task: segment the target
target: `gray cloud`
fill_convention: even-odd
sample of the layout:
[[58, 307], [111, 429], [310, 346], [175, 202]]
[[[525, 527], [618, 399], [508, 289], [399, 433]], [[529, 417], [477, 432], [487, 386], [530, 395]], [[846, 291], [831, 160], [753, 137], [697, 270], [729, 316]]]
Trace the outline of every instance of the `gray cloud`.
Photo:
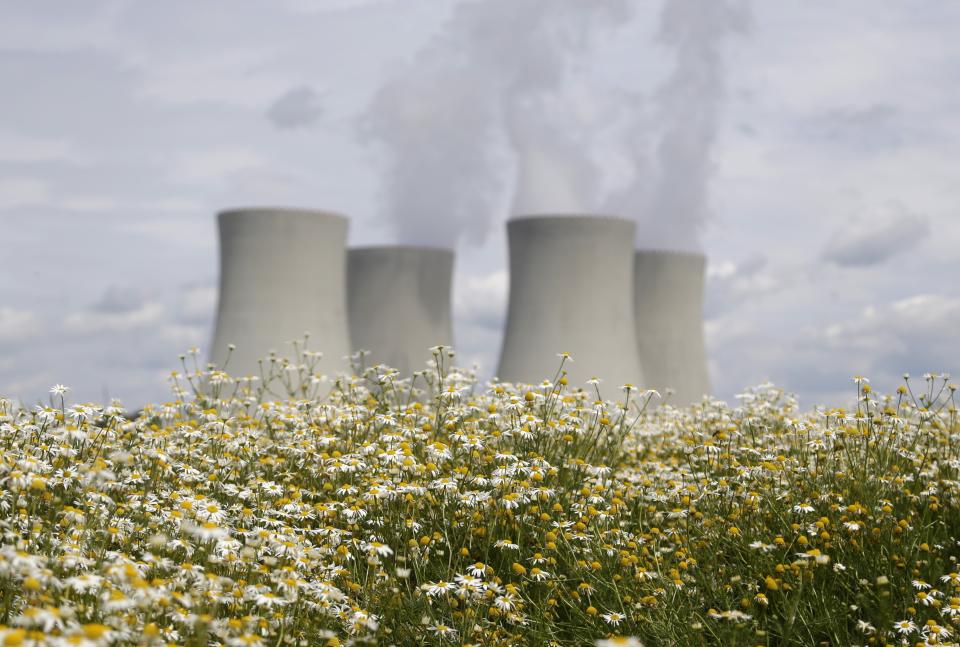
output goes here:
[[884, 304], [866, 307], [855, 317], [830, 324], [822, 329], [808, 334], [802, 340], [803, 346], [819, 355], [825, 365], [836, 364], [838, 358], [856, 374], [867, 375], [888, 392], [895, 388], [904, 372], [918, 376], [928, 372], [949, 372], [955, 375], [960, 367], [960, 348], [956, 343], [956, 331], [960, 325], [960, 298], [937, 294], [919, 294]]
[[177, 321], [181, 323], [204, 326], [211, 326], [216, 308], [218, 294], [216, 285], [212, 283], [186, 284], [180, 290], [176, 312]]
[[[59, 317], [55, 313], [39, 314], [0, 308], [0, 350], [7, 361], [0, 363], [0, 393], [19, 395], [29, 403], [35, 398], [42, 398], [51, 384], [64, 383], [72, 387], [71, 397], [76, 401], [118, 397], [129, 406], [137, 407], [148, 401], [164, 397], [167, 392], [166, 377], [177, 365], [177, 355], [192, 347], [203, 346], [209, 334], [212, 311], [203, 317], [205, 287], [189, 284], [176, 291], [148, 295], [135, 287], [111, 285], [95, 301]], [[23, 343], [37, 339], [40, 334], [48, 343]]]
[[855, 375], [867, 375], [879, 391], [889, 393], [897, 387], [904, 372], [919, 375], [929, 371], [955, 373], [960, 366], [960, 351], [955, 342], [955, 331], [960, 324], [960, 298], [936, 294], [920, 294], [889, 302], [864, 307], [846, 317], [802, 325], [799, 329], [785, 330], [780, 326], [767, 324], [757, 317], [728, 317], [707, 323], [708, 346], [717, 365], [727, 373], [728, 389], [725, 393], [767, 379], [802, 395], [805, 404], [848, 404], [856, 395], [850, 379]]
[[118, 285], [114, 284], [107, 287], [99, 299], [89, 306], [71, 313], [65, 318], [63, 327], [66, 332], [83, 335], [124, 332], [140, 329], [160, 323], [166, 317], [166, 309], [163, 304], [148, 300], [142, 290], [132, 285]]
[[460, 357], [465, 365], [477, 364], [484, 368], [484, 374], [492, 374], [498, 361], [503, 327], [505, 321], [508, 291], [508, 276], [506, 271], [500, 270], [489, 273], [457, 277], [454, 294], [455, 344]]
[[903, 116], [900, 110], [888, 103], [875, 103], [864, 107], [831, 109], [811, 118], [806, 131], [816, 137], [822, 138], [832, 143], [864, 151], [875, 152], [896, 149], [904, 144], [904, 127], [902, 123]]
[[133, 311], [142, 306], [144, 301], [142, 293], [137, 287], [130, 285], [110, 285], [106, 289], [99, 301], [92, 306], [91, 310], [95, 312], [110, 314], [125, 313]]
[[313, 89], [307, 86], [297, 86], [289, 90], [275, 100], [268, 109], [267, 114], [270, 121], [277, 127], [283, 129], [293, 129], [305, 127], [315, 124], [323, 113], [320, 97]]
[[927, 218], [908, 212], [901, 206], [893, 204], [889, 214], [879, 214], [873, 219], [856, 219], [834, 233], [822, 254], [824, 260], [845, 267], [861, 267], [881, 264], [894, 256], [908, 251], [918, 245], [930, 235], [931, 229]]
[[29, 136], [22, 133], [7, 131], [0, 131], [0, 163], [16, 163], [23, 164], [53, 162], [83, 163], [89, 161], [89, 156], [77, 150], [75, 146], [65, 139]]
[[761, 253], [756, 253], [737, 263], [729, 261], [723, 262], [712, 262], [707, 270], [707, 284], [705, 298], [705, 317], [709, 319], [717, 317], [749, 299], [753, 299], [784, 287], [783, 277], [774, 274], [769, 267], [767, 257]]
[[0, 307], [0, 342], [6, 343], [13, 342], [23, 342], [39, 335], [37, 315], [28, 310], [11, 307]]
[[474, 326], [499, 330], [502, 326], [506, 315], [506, 307], [508, 288], [508, 275], [506, 271], [501, 270], [480, 276], [468, 276], [458, 280], [454, 297], [454, 308], [458, 317]]

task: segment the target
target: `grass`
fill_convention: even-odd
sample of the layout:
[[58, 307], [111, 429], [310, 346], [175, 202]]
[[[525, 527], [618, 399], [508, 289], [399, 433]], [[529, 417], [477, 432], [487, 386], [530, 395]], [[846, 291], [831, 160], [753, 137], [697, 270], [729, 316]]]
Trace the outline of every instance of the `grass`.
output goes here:
[[769, 384], [747, 390], [734, 408], [712, 399], [688, 408], [657, 406], [655, 394], [601, 383], [573, 389], [562, 371], [541, 386], [479, 385], [469, 372], [451, 368], [452, 354], [437, 348], [433, 369], [406, 379], [378, 366], [328, 385], [314, 378], [318, 356], [301, 352], [301, 365], [270, 359], [259, 380], [237, 379], [194, 363], [172, 377], [175, 398], [127, 420], [120, 405], [68, 404], [64, 388], [55, 388], [50, 406], [27, 409], [0, 401], [0, 645], [595, 645], [952, 645], [960, 628], [960, 500], [960, 446], [954, 392], [946, 377], [928, 376], [917, 387], [909, 380], [892, 396], [877, 396], [864, 378], [855, 378], [857, 409], [799, 411], [795, 399]]

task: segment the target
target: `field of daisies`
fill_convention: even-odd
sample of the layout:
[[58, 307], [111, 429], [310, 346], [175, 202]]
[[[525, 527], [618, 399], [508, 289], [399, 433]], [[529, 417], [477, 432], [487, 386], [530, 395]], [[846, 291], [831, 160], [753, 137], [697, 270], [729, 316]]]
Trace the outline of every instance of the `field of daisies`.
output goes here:
[[67, 387], [54, 386], [47, 407], [0, 403], [0, 645], [271, 645], [952, 645], [960, 632], [960, 439], [953, 387], [944, 375], [906, 381], [894, 395], [877, 395], [863, 377], [851, 383], [851, 408], [800, 411], [795, 399], [769, 384], [750, 389], [732, 407], [713, 400], [677, 409], [652, 392], [598, 382], [570, 385], [562, 370], [540, 385], [481, 384], [439, 348], [432, 369], [407, 378], [381, 367], [359, 368], [358, 376], [325, 381], [316, 377], [317, 355], [303, 352], [301, 364], [270, 360], [259, 379], [236, 379], [188, 358], [173, 380], [172, 400], [129, 414], [118, 404], [72, 403]]

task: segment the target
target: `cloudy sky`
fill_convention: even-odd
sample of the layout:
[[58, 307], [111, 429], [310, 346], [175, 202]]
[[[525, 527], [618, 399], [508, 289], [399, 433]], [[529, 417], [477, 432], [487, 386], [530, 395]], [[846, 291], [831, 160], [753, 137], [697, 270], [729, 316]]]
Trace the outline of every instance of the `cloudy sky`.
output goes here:
[[[708, 164], [692, 169], [680, 158], [677, 177], [703, 185], [692, 234], [679, 241], [661, 235], [656, 246], [702, 248], [709, 256], [706, 333], [713, 379], [719, 397], [731, 400], [742, 387], [769, 379], [799, 394], [804, 404], [848, 400], [853, 374], [866, 374], [882, 389], [894, 389], [902, 372], [960, 371], [960, 165], [960, 40], [960, 4], [919, 0], [782, 0], [731, 4], [731, 16], [704, 17], [690, 49], [672, 39], [662, 0], [597, 0], [598, 11], [583, 21], [571, 1], [513, 3], [508, 0], [294, 0], [209, 2], [47, 1], [2, 4], [0, 42], [0, 220], [4, 254], [0, 283], [0, 393], [34, 403], [55, 383], [69, 384], [78, 400], [120, 397], [130, 406], [168, 397], [165, 379], [183, 349], [208, 344], [216, 298], [217, 254], [214, 212], [233, 205], [278, 204], [329, 208], [351, 215], [351, 244], [409, 242], [437, 231], [458, 247], [455, 333], [462, 360], [494, 371], [506, 300], [505, 221], [511, 211], [554, 199], [527, 197], [521, 154], [531, 146], [555, 152], [571, 182], [590, 177], [575, 206], [603, 210], [632, 195], [652, 203], [671, 177], [644, 186], [646, 163], [629, 152], [655, 150], [677, 114], [698, 128]], [[460, 182], [403, 176], [401, 163], [424, 135], [410, 119], [424, 110], [441, 146], [469, 152]], [[703, 97], [670, 94], [671, 80], [686, 59]], [[457, 202], [446, 216], [393, 213], [435, 202]], [[535, 116], [563, 107], [554, 131], [542, 130]], [[666, 213], [650, 226], [677, 232]], [[623, 192], [603, 188], [621, 176]], [[426, 168], [440, 160], [421, 153]]]

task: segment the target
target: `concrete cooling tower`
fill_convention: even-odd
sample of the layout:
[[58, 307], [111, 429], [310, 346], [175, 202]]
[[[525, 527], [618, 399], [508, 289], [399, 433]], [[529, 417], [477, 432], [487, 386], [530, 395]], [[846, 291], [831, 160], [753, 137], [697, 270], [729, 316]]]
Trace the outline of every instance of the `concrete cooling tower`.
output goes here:
[[347, 369], [348, 363], [343, 359], [350, 351], [345, 292], [347, 218], [336, 214], [302, 209], [257, 208], [225, 211], [219, 214], [220, 251], [220, 280], [219, 301], [210, 361], [222, 366], [228, 354], [228, 344], [236, 344], [227, 369], [233, 376], [259, 375], [258, 361], [274, 349], [279, 356], [292, 356], [293, 348], [285, 342], [302, 340], [304, 332], [310, 332], [309, 349], [324, 353], [319, 369], [329, 376]]
[[622, 396], [620, 387], [627, 382], [640, 387], [644, 382], [636, 345], [633, 316], [633, 245], [635, 225], [631, 220], [604, 216], [532, 216], [513, 219], [508, 223], [510, 286], [507, 324], [498, 373], [500, 379], [513, 382], [536, 383], [553, 377], [560, 363], [557, 353], [569, 352], [575, 361], [565, 365], [572, 386], [582, 386], [587, 379], [595, 376], [602, 379], [601, 395], [614, 400]]
[[662, 391], [669, 386], [677, 392], [670, 399], [671, 404], [686, 405], [698, 401], [711, 390], [707, 366], [703, 326], [703, 302], [706, 258], [701, 254], [684, 252], [640, 250], [635, 254], [634, 277], [634, 297], [636, 328], [636, 337], [648, 387]]
[[453, 342], [451, 315], [451, 292], [454, 252], [444, 249], [420, 247], [391, 246], [350, 249], [348, 253], [348, 308], [351, 336], [354, 349], [372, 351], [367, 365], [384, 364], [397, 369], [403, 378], [424, 368], [431, 357], [430, 348], [439, 345], [451, 346]]

